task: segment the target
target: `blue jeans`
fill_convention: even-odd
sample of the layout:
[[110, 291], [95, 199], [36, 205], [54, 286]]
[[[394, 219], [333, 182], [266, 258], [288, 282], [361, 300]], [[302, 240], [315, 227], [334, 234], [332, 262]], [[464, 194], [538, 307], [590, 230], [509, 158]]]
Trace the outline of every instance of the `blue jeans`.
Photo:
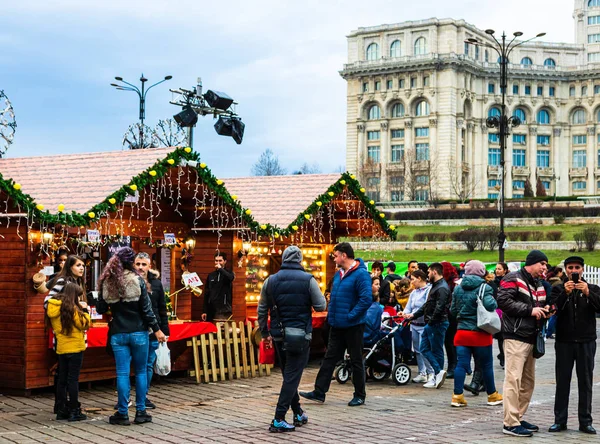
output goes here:
[[550, 338], [554, 333], [555, 335], [557, 317], [555, 313], [554, 315], [550, 317], [547, 323], [546, 338]]
[[444, 343], [446, 331], [449, 325], [448, 320], [435, 325], [428, 324], [424, 327], [420, 345], [420, 350], [423, 355], [430, 363], [436, 375], [437, 374], [444, 369]]
[[132, 360], [133, 362], [136, 385], [136, 410], [141, 411], [146, 411], [145, 403], [147, 388], [147, 377], [146, 368], [148, 357], [149, 342], [148, 332], [123, 333], [112, 334], [111, 341], [116, 363], [117, 384], [118, 398], [118, 412], [124, 415], [128, 415], [128, 401], [130, 398], [130, 366]]
[[476, 362], [476, 367], [482, 371], [483, 378], [487, 394], [490, 395], [496, 392], [493, 368], [493, 352], [492, 345], [483, 347], [465, 346], [457, 346], [457, 364], [454, 375], [454, 394], [459, 395], [463, 393], [464, 385], [466, 374], [470, 369], [472, 355]]
[[154, 372], [154, 365], [156, 361], [157, 357], [156, 353], [155, 353], [159, 346], [158, 340], [154, 339], [149, 339], [149, 345], [147, 365], [147, 392], [149, 391]]

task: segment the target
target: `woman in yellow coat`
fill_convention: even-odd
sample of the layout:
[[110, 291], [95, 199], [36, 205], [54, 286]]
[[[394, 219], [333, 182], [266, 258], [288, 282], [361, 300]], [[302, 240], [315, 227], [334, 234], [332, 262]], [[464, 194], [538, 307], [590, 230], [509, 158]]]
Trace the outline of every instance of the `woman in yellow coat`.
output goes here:
[[[86, 348], [85, 337], [85, 331], [90, 327], [90, 316], [87, 311], [87, 303], [82, 301], [85, 292], [78, 284], [70, 282], [65, 285], [59, 296], [48, 300], [47, 314], [56, 337], [57, 346], [56, 351], [59, 362], [58, 388], [56, 393], [58, 410], [57, 415], [57, 420], [66, 419], [70, 421], [79, 421], [88, 418], [82, 413], [78, 400], [79, 378], [83, 357], [83, 352]], [[69, 394], [69, 401], [67, 405], [67, 390]]]

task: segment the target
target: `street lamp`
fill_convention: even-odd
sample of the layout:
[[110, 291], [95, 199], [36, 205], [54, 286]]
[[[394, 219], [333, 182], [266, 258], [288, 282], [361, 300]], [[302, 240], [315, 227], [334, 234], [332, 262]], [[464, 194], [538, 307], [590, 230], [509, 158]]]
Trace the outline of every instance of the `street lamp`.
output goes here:
[[126, 81], [120, 76], [115, 77], [115, 81], [116, 80], [122, 84], [111, 83], [111, 86], [115, 87], [117, 90], [132, 91], [138, 94], [139, 100], [139, 119], [143, 127], [145, 116], [145, 106], [146, 96], [149, 90], [155, 86], [168, 80], [172, 79], [172, 76], [170, 75], [165, 76], [164, 79], [156, 83], [145, 89], [145, 83], [149, 80], [142, 74], [140, 78], [141, 86], [141, 90], [136, 86]]
[[505, 100], [507, 84], [507, 72], [509, 60], [509, 56], [515, 48], [545, 35], [545, 33], [540, 33], [530, 39], [516, 43], [515, 40], [524, 34], [521, 32], [513, 32], [513, 38], [507, 43], [507, 35], [503, 32], [500, 41], [495, 37], [495, 31], [491, 29], [486, 29], [485, 33], [492, 38], [494, 43], [486, 42], [472, 38], [465, 39], [465, 43], [490, 48], [496, 51], [499, 55], [500, 73], [500, 88], [502, 99], [500, 116], [487, 117], [485, 125], [489, 128], [497, 128], [499, 131], [501, 191], [499, 201], [500, 223], [500, 231], [498, 235], [499, 255], [499, 262], [504, 262], [506, 235], [504, 231], [505, 180], [505, 160], [506, 140], [511, 128], [519, 126], [521, 122], [519, 118], [514, 116], [507, 116], [506, 109]]

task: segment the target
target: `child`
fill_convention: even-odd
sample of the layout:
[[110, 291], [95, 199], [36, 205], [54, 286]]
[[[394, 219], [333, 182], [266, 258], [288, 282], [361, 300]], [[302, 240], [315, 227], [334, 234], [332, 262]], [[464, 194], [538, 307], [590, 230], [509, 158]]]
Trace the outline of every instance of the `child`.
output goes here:
[[[47, 316], [51, 323], [56, 339], [57, 346], [56, 350], [59, 362], [58, 389], [56, 394], [58, 407], [57, 420], [80, 421], [88, 418], [82, 412], [78, 401], [79, 375], [82, 364], [83, 352], [86, 347], [84, 333], [90, 326], [90, 316], [87, 312], [87, 304], [79, 299], [84, 297], [84, 290], [76, 283], [69, 282], [64, 287], [62, 292], [54, 298], [48, 300]], [[67, 406], [67, 390], [69, 394], [69, 401]]]

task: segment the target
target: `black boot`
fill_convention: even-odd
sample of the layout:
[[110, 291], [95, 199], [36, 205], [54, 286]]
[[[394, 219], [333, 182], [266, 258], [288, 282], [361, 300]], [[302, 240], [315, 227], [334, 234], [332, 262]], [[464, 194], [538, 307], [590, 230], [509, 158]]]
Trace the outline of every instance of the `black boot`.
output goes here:
[[70, 415], [70, 413], [66, 406], [62, 405], [57, 405], [56, 412], [57, 416], [56, 417], [57, 420], [65, 420], [69, 419]]
[[482, 386], [483, 386], [483, 379], [482, 372], [478, 370], [473, 371], [473, 376], [470, 383], [464, 385], [464, 389], [468, 391], [474, 395], [474, 396], [478, 396]]
[[86, 415], [82, 413], [82, 411], [80, 407], [79, 407], [69, 411], [69, 415], [68, 420], [70, 422], [86, 420], [87, 416]]

